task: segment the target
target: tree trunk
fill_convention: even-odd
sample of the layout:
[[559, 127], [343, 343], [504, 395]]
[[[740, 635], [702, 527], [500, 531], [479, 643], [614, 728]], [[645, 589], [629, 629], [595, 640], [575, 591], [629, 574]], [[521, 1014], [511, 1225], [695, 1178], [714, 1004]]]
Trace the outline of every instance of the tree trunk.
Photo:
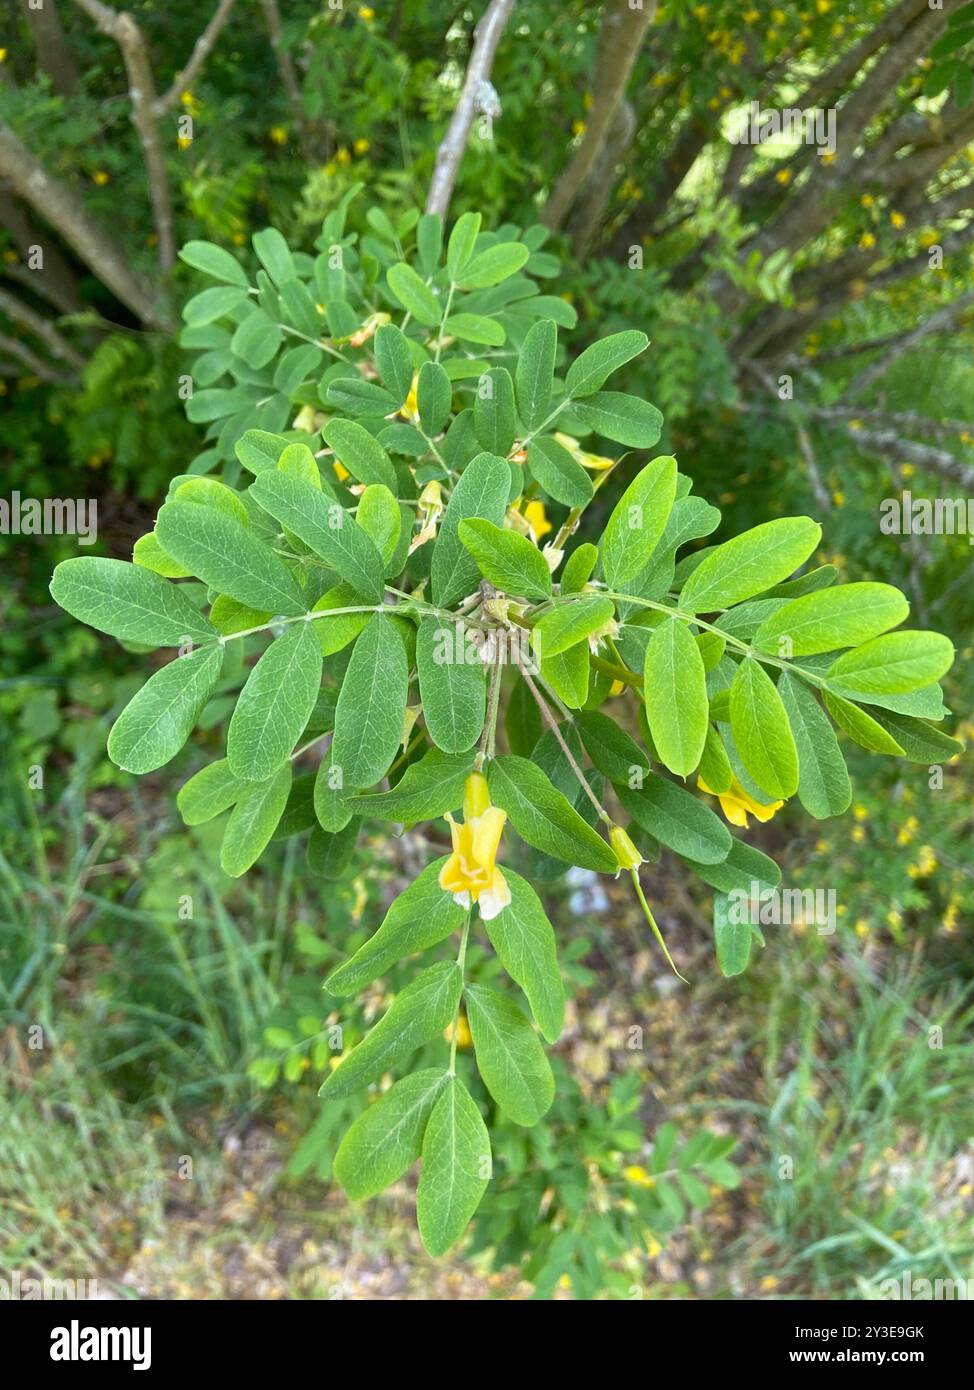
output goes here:
[[78, 75], [73, 56], [65, 39], [55, 5], [55, 0], [44, 0], [41, 7], [37, 8], [28, 0], [21, 0], [21, 7], [34, 42], [39, 68], [50, 78], [54, 90], [61, 96], [70, 97], [77, 87]]

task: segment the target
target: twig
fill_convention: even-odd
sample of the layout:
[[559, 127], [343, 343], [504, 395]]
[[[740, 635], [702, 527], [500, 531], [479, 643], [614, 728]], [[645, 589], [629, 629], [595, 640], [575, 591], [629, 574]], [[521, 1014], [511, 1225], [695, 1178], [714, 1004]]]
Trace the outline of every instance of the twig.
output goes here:
[[186, 66], [177, 75], [166, 93], [155, 100], [154, 109], [156, 116], [162, 116], [177, 102], [184, 91], [189, 90], [214, 46], [236, 0], [219, 0], [217, 7], [209, 22], [197, 40]]

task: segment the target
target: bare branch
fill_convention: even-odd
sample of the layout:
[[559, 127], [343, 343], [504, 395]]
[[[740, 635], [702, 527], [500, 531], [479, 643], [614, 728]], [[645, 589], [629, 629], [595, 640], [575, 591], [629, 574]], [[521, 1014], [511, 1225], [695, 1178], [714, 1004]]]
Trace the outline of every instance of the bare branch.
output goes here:
[[54, 89], [60, 96], [69, 97], [77, 87], [78, 75], [73, 56], [65, 38], [58, 16], [54, 0], [47, 0], [39, 7], [30, 0], [21, 0], [21, 8], [33, 38], [39, 67], [50, 79]]
[[309, 158], [311, 152], [309, 146], [300, 86], [291, 57], [283, 43], [283, 29], [277, 0], [260, 0], [266, 26], [282, 83], [305, 158]]
[[13, 358], [21, 362], [31, 374], [47, 382], [60, 384], [66, 381], [51, 366], [20, 340], [0, 334], [0, 354]]
[[43, 218], [52, 225], [98, 278], [145, 324], [166, 330], [170, 325], [165, 312], [141, 278], [133, 272], [119, 255], [117, 241], [91, 219], [82, 201], [70, 187], [54, 179], [7, 125], [0, 123], [0, 175], [8, 179], [15, 192]]
[[475, 32], [475, 40], [460, 96], [446, 133], [438, 149], [425, 211], [429, 214], [437, 214], [446, 219], [458, 170], [465, 150], [481, 87], [489, 78], [500, 40], [516, 0], [491, 0]]
[[592, 171], [612, 128], [640, 49], [656, 11], [656, 0], [647, 0], [641, 8], [631, 9], [627, 0], [605, 0], [599, 35], [593, 83], [593, 104], [582, 140], [559, 179], [541, 214], [541, 222], [552, 230], [559, 230], [579, 193]]
[[236, 0], [220, 0], [209, 22], [197, 40], [187, 64], [175, 78], [167, 91], [155, 101], [154, 109], [156, 116], [162, 116], [177, 103], [182, 93], [190, 89], [214, 46], [220, 33], [232, 10]]
[[85, 360], [60, 333], [52, 323], [13, 295], [0, 288], [0, 311], [13, 321], [43, 341], [52, 356], [78, 371], [82, 370], [85, 364]]
[[[18, 201], [0, 190], [0, 223], [8, 232], [20, 251], [25, 263], [21, 265], [5, 263], [2, 268], [9, 277], [20, 280], [31, 288], [33, 292], [63, 313], [73, 313], [82, 307], [75, 276], [52, 238], [33, 223]], [[41, 263], [32, 269], [29, 263], [39, 250]]]
[[117, 43], [122, 54], [128, 79], [133, 122], [142, 145], [157, 238], [159, 263], [163, 274], [168, 275], [175, 261], [175, 246], [172, 209], [167, 169], [161, 143], [156, 109], [157, 101], [148, 50], [141, 30], [130, 14], [118, 12], [97, 0], [75, 0], [76, 4], [93, 20], [101, 31]]
[[935, 312], [898, 342], [892, 345], [887, 352], [863, 369], [848, 385], [845, 396], [854, 396], [860, 394], [887, 373], [890, 366], [905, 353], [911, 350], [929, 335], [949, 327], [954, 327], [968, 306], [974, 303], [974, 289], [960, 296], [954, 301]]

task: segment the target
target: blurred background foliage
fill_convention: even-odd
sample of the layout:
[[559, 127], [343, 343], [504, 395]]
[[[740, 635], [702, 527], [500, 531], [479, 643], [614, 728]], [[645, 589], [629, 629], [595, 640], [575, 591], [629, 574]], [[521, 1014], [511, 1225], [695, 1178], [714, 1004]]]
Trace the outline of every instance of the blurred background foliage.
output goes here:
[[[693, 990], [675, 986], [622, 897], [583, 873], [547, 891], [573, 994], [570, 1026], [557, 1050], [558, 1102], [543, 1127], [499, 1131], [497, 1172], [464, 1258], [433, 1268], [411, 1232], [409, 1183], [357, 1210], [330, 1183], [329, 1153], [359, 1101], [320, 1108], [315, 1090], [335, 1055], [319, 984], [428, 853], [420, 837], [371, 841], [339, 883], [316, 881], [292, 837], [242, 883], [225, 879], [207, 826], [187, 831], [174, 813], [175, 777], [129, 778], [103, 752], [109, 723], [142, 679], [129, 653], [59, 614], [46, 593], [51, 570], [76, 539], [1, 537], [6, 579], [0, 599], [0, 1108], [0, 1241], [6, 1266], [84, 1277], [164, 1297], [866, 1297], [890, 1274], [954, 1278], [974, 1275], [971, 781], [966, 756], [935, 777], [851, 751], [857, 802], [843, 821], [814, 825], [785, 810], [754, 839], [781, 861], [787, 882], [835, 889], [839, 928], [776, 927], [745, 978], [721, 981], [713, 966], [709, 903], [664, 859], [656, 871], [665, 933]], [[665, 412], [665, 445], [724, 514], [727, 535], [784, 512], [809, 511], [824, 522], [823, 556], [851, 579], [886, 579], [906, 589], [917, 621], [946, 630], [961, 651], [950, 694], [959, 734], [970, 736], [972, 559], [968, 536], [881, 535], [878, 508], [887, 496], [974, 496], [973, 6], [870, 0], [647, 5], [644, 24], [617, 2], [531, 0], [515, 5], [490, 75], [501, 114], [474, 122], [449, 211], [484, 210], [486, 225], [548, 223], [562, 269], [542, 287], [578, 311], [568, 348], [628, 326], [653, 339], [626, 382]], [[423, 203], [484, 7], [428, 0], [369, 5], [235, 0], [132, 4], [136, 50], [111, 31], [118, 14], [93, 0], [47, 0], [45, 18], [13, 0], [0, 7], [0, 442], [5, 494], [98, 498], [100, 553], [128, 557], [175, 475], [202, 447], [177, 390], [188, 363], [172, 327], [192, 280], [170, 249], [199, 236], [251, 259], [250, 234], [271, 223], [305, 249], [353, 184], [368, 190], [348, 213], [354, 232], [377, 203], [394, 218]], [[787, 141], [735, 146], [729, 124], [751, 102], [836, 109], [836, 152]], [[154, 77], [159, 159], [147, 163], [127, 91], [133, 50]], [[394, 971], [343, 1025], [349, 1041], [399, 985]], [[597, 145], [588, 178], [576, 180], [579, 152]], [[612, 35], [632, 22], [623, 62]], [[186, 775], [212, 747], [180, 756]]]

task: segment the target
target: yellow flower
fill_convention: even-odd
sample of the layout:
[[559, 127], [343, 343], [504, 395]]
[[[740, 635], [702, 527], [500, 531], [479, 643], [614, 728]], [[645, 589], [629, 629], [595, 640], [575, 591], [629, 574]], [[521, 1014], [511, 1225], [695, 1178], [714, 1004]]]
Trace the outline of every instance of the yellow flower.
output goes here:
[[399, 412], [401, 416], [413, 422], [417, 422], [419, 418], [417, 393], [418, 381], [418, 374], [414, 374], [410, 390]]
[[270, 128], [269, 134], [272, 141], [279, 145], [283, 145], [287, 142], [288, 136], [286, 128], [280, 125], [276, 125]]
[[353, 148], [356, 155], [363, 155], [370, 149], [370, 143], [368, 139], [364, 138], [359, 138], [354, 141]]
[[536, 542], [553, 529], [552, 523], [547, 519], [544, 503], [539, 500], [533, 500], [526, 503], [523, 510], [523, 514], [530, 528], [533, 537]]
[[178, 136], [177, 141], [178, 149], [183, 150], [188, 149], [192, 143], [192, 137], [186, 136]]
[[832, 499], [835, 506], [840, 508], [844, 505], [845, 497], [844, 491], [837, 490], [832, 493]]
[[775, 175], [775, 180], [781, 185], [785, 186], [790, 183], [792, 177], [791, 172], [787, 169], [780, 169]]
[[346, 148], [342, 147], [338, 149], [336, 156], [336, 160], [339, 165], [346, 166], [351, 162], [351, 156], [349, 152]]
[[876, 244], [876, 238], [874, 234], [870, 232], [866, 232], [861, 236], [858, 247], [862, 250], [868, 250], [873, 248]]
[[7, 55], [7, 48], [0, 48], [0, 63], [5, 62]]
[[636, 1165], [627, 1166], [623, 1171], [624, 1177], [630, 1182], [634, 1184], [648, 1189], [655, 1187], [655, 1178], [646, 1171], [643, 1167]]
[[104, 186], [109, 182], [110, 176], [105, 170], [97, 170], [93, 175], [93, 181], [99, 186]]
[[773, 1275], [766, 1275], [761, 1279], [759, 1287], [761, 1292], [771, 1292], [775, 1290], [779, 1287], [779, 1281], [777, 1277]]
[[784, 804], [783, 799], [767, 804], [759, 803], [744, 789], [736, 777], [733, 778], [730, 789], [722, 793], [716, 793], [698, 776], [698, 784], [701, 790], [711, 795], [717, 795], [722, 811], [729, 823], [742, 828], [748, 828], [748, 813], [753, 814], [757, 820], [763, 823], [771, 819]]
[[875, 206], [875, 197], [870, 194], [863, 194], [860, 200], [862, 207], [868, 209]]
[[858, 821], [863, 821], [869, 818], [869, 811], [863, 804], [858, 803], [853, 806], [853, 812], [854, 818]]
[[822, 150], [820, 153], [820, 159], [823, 164], [829, 165], [835, 162], [836, 157], [835, 153], [827, 150]]
[[[472, 1038], [466, 1014], [460, 1013], [456, 1025], [457, 1046], [462, 1049], [470, 1047]], [[453, 1042], [454, 1026], [451, 1022], [444, 1031], [443, 1035], [446, 1042]]]
[[894, 228], [899, 229], [905, 225], [906, 219], [905, 215], [897, 211], [893, 211], [890, 215], [890, 221]]
[[586, 125], [585, 121], [578, 119], [572, 122], [572, 133], [577, 136], [581, 136], [585, 133]]
[[361, 6], [358, 11], [359, 16], [364, 22], [369, 23], [375, 18], [375, 10], [370, 6]]
[[464, 822], [458, 825], [449, 813], [445, 817], [451, 828], [453, 851], [440, 873], [438, 881], [442, 889], [452, 894], [458, 905], [467, 908], [474, 902], [478, 905], [481, 918], [486, 921], [495, 917], [511, 902], [511, 892], [503, 873], [496, 864], [496, 857], [506, 819], [506, 812], [491, 804], [486, 778], [481, 773], [473, 772], [466, 780], [463, 806]]

